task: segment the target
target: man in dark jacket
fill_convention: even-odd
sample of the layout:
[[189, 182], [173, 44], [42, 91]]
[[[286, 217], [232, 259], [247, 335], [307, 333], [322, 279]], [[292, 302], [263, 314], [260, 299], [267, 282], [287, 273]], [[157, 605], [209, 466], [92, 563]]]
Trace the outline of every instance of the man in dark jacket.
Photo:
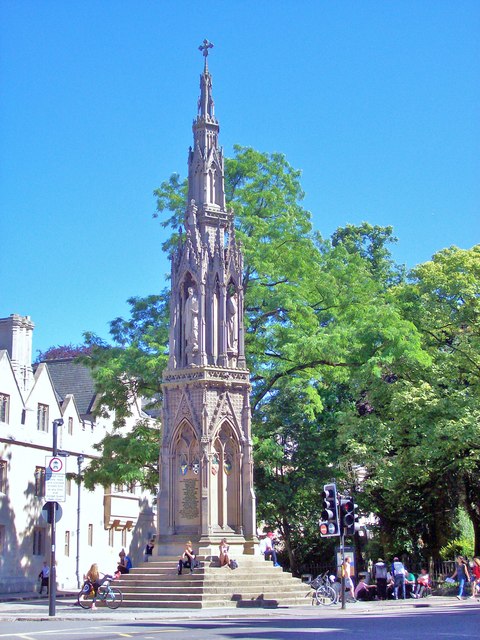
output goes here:
[[375, 578], [377, 587], [377, 596], [379, 600], [387, 600], [387, 567], [383, 560], [380, 557], [373, 567], [373, 577]]

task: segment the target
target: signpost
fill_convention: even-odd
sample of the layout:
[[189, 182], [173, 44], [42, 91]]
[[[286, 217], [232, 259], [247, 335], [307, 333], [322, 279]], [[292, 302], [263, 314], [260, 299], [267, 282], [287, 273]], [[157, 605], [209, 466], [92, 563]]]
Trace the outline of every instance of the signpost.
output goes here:
[[46, 472], [45, 479], [45, 497], [48, 502], [66, 502], [66, 475], [64, 461], [59, 456], [45, 457], [45, 468]]
[[63, 460], [58, 457], [57, 438], [57, 429], [63, 425], [64, 421], [60, 418], [53, 421], [53, 427], [52, 434], [53, 438], [52, 445], [52, 456], [46, 458], [46, 480], [45, 484], [46, 494], [46, 498], [50, 505], [51, 513], [51, 554], [49, 588], [49, 615], [54, 617], [56, 609], [56, 520], [57, 501], [61, 502], [66, 500], [66, 477]]

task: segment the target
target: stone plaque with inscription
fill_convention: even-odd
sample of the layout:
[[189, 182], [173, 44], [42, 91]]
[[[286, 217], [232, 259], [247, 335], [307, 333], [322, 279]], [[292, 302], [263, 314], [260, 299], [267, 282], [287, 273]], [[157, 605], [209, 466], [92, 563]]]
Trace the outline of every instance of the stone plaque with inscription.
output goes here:
[[199, 515], [199, 490], [198, 485], [199, 481], [198, 478], [187, 478], [180, 481], [180, 501], [181, 499], [179, 514], [181, 520], [190, 522], [194, 521], [198, 521]]

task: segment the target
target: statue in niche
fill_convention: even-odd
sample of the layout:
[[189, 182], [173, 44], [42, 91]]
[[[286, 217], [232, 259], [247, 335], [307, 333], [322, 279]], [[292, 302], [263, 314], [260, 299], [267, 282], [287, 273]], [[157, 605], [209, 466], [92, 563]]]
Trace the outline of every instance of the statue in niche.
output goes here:
[[237, 315], [238, 307], [236, 299], [236, 295], [233, 291], [227, 298], [227, 347], [229, 350], [236, 351], [238, 344]]
[[195, 232], [196, 227], [197, 223], [196, 219], [197, 209], [194, 198], [190, 201], [190, 205], [188, 209], [187, 220], [187, 226], [190, 230], [193, 235]]
[[198, 351], [198, 335], [199, 327], [198, 322], [199, 306], [198, 299], [193, 287], [188, 287], [188, 296], [185, 302], [184, 311], [185, 325], [185, 341], [186, 347], [187, 363], [191, 362], [194, 353]]

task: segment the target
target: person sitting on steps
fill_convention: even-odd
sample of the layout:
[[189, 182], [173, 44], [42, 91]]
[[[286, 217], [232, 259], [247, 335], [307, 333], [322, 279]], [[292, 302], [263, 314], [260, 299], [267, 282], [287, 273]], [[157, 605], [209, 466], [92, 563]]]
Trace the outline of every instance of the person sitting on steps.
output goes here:
[[220, 543], [219, 548], [219, 553], [220, 567], [225, 566], [229, 564], [230, 563], [229, 548], [226, 538], [223, 538]]
[[272, 532], [268, 532], [266, 536], [260, 540], [260, 546], [259, 544], [260, 552], [268, 559], [271, 555], [274, 567], [278, 567], [280, 566], [277, 559], [277, 555], [276, 551], [274, 547], [273, 538], [274, 537]]
[[194, 567], [197, 565], [196, 556], [193, 551], [192, 542], [188, 541], [186, 544], [184, 552], [182, 556], [181, 555], [178, 562], [177, 571], [178, 575], [182, 575], [182, 568], [190, 568], [190, 573], [193, 574]]

